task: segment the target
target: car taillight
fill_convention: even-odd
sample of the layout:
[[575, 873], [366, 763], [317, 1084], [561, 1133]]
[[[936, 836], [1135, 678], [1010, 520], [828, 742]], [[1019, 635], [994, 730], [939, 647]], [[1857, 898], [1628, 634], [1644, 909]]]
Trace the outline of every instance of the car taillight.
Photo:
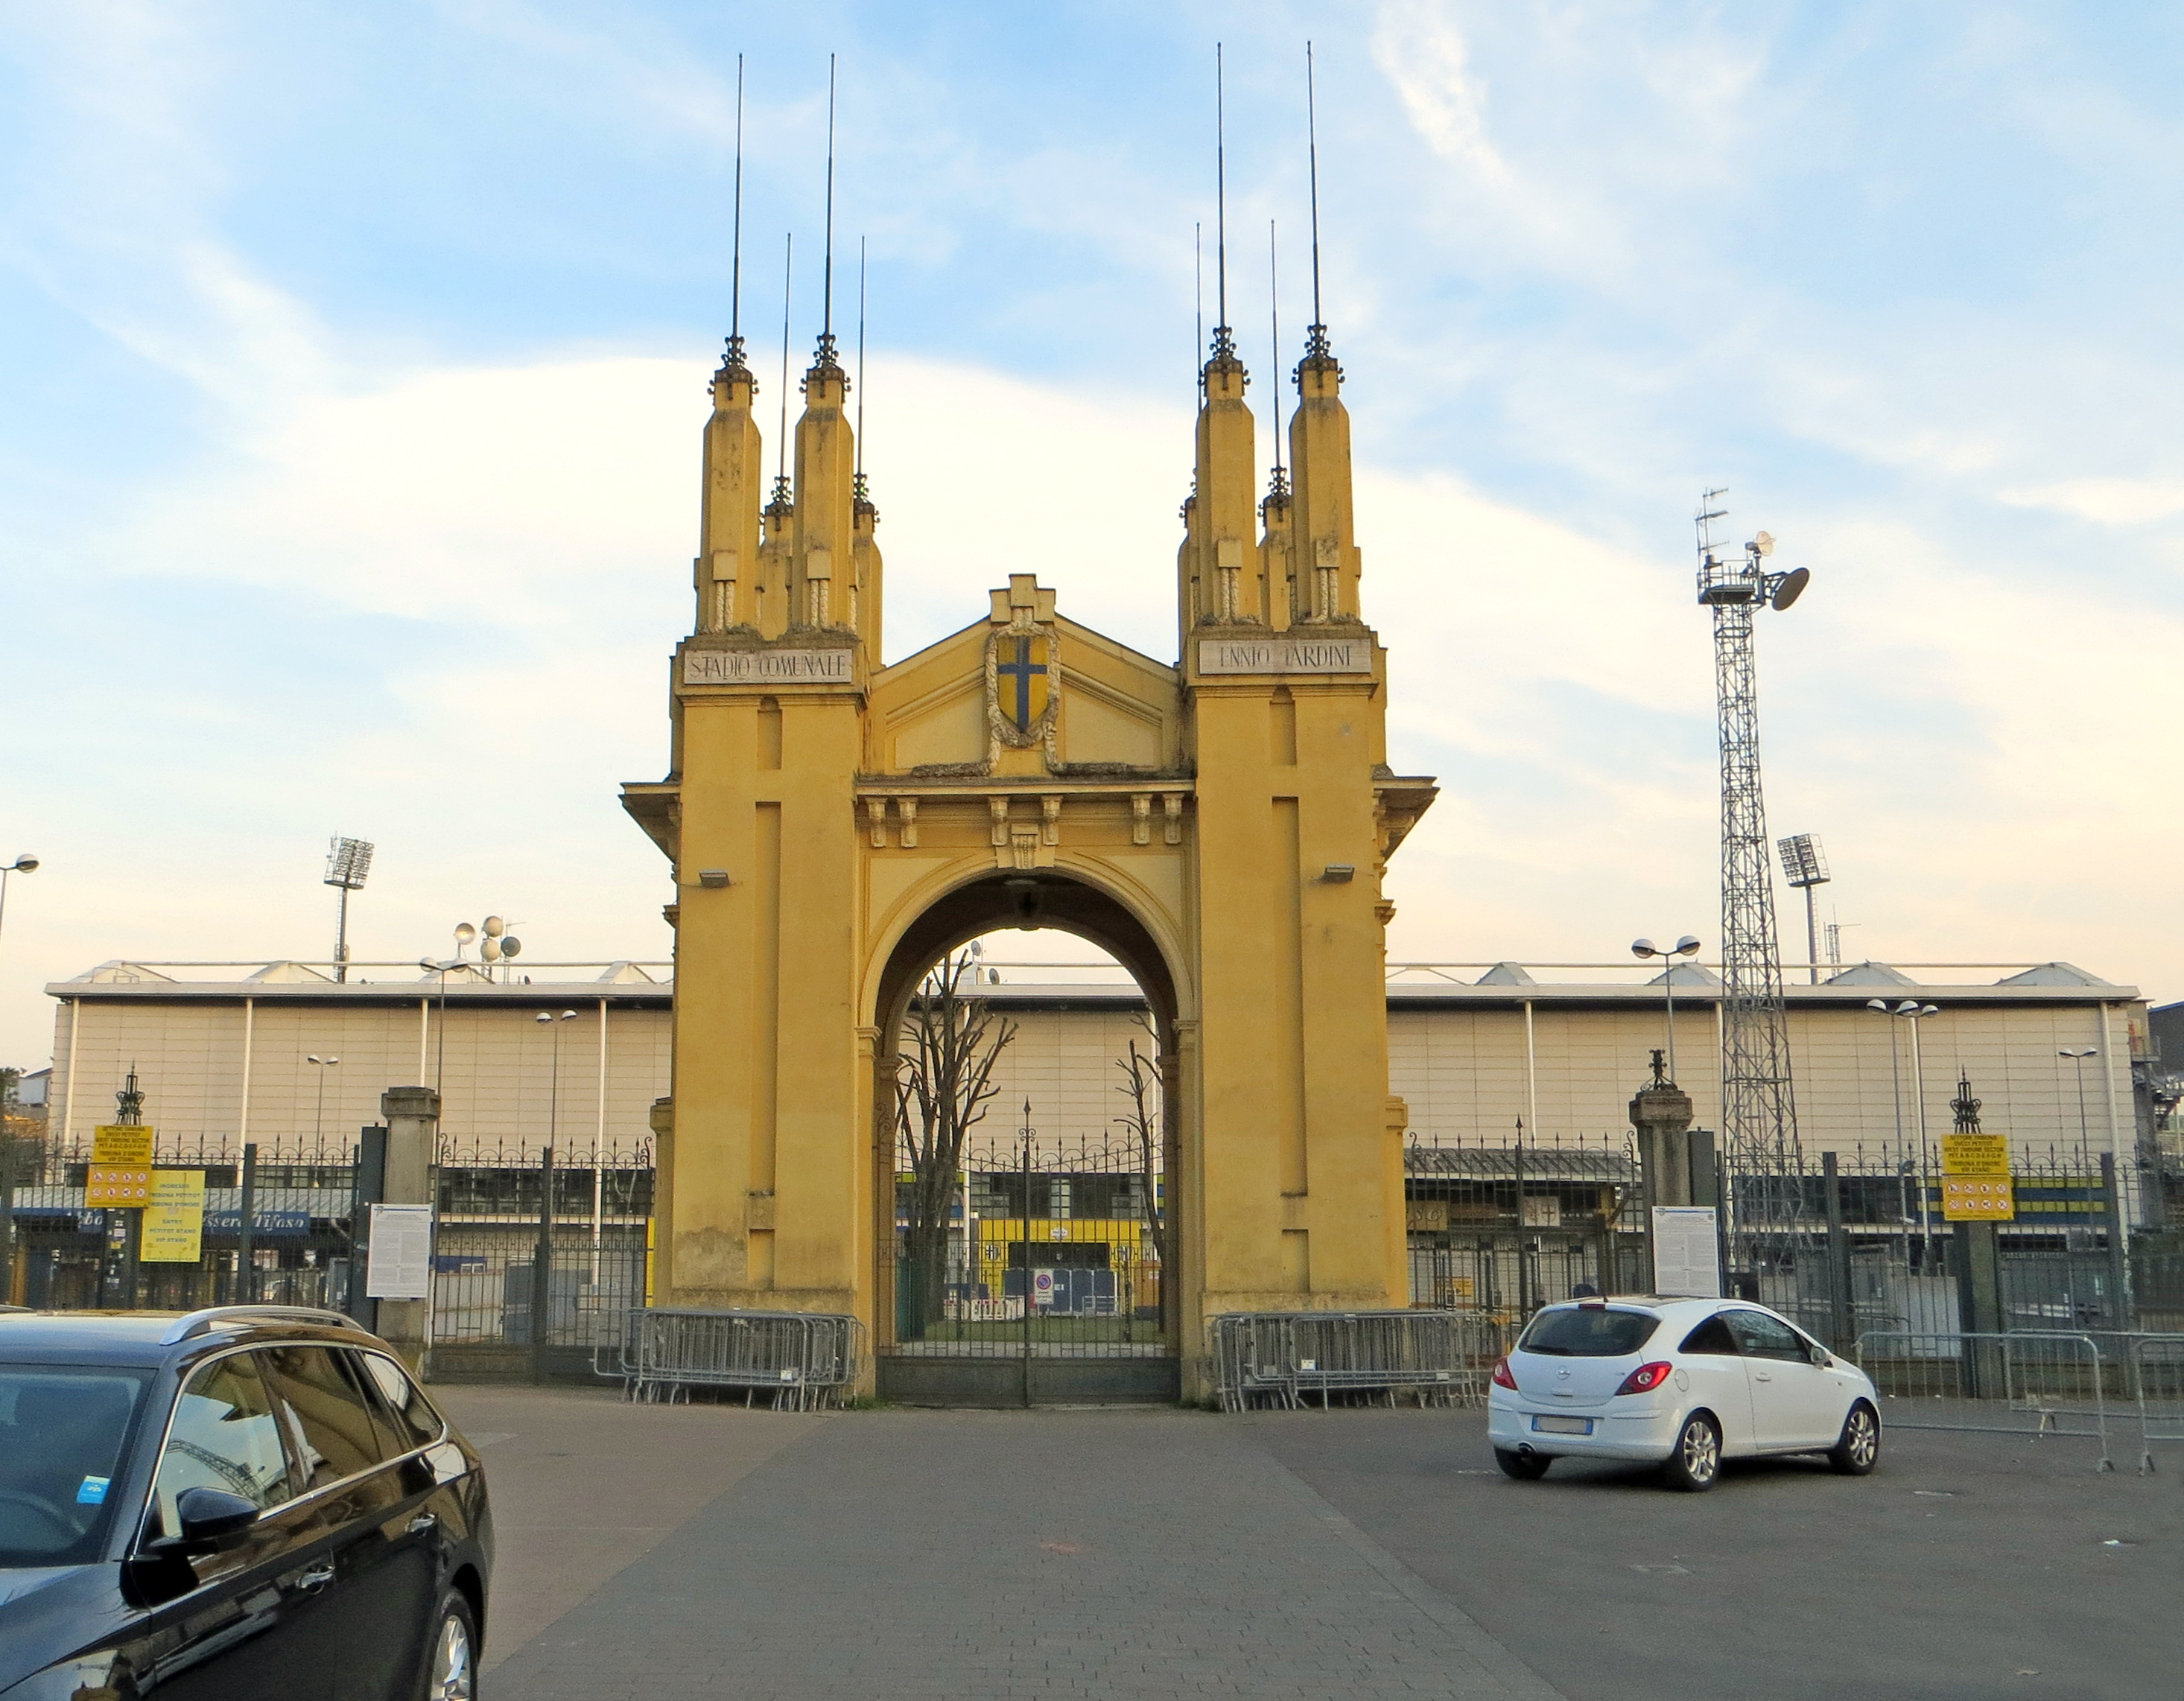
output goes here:
[[1616, 1391], [1617, 1396], [1652, 1392], [1666, 1381], [1673, 1371], [1674, 1366], [1667, 1361], [1656, 1361], [1643, 1365], [1632, 1371]]
[[1491, 1380], [1495, 1386], [1514, 1391], [1518, 1387], [1510, 1368], [1508, 1359], [1505, 1355], [1498, 1360], [1492, 1372]]

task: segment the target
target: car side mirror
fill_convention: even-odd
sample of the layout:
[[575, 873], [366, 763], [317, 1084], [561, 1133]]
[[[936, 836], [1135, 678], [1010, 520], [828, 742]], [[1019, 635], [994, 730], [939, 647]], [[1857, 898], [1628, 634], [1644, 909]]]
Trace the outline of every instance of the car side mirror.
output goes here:
[[257, 1520], [259, 1509], [253, 1501], [231, 1493], [203, 1486], [183, 1490], [175, 1501], [181, 1529], [170, 1543], [160, 1544], [185, 1554], [208, 1554], [225, 1551], [239, 1545]]
[[1817, 1367], [1825, 1368], [1833, 1362], [1832, 1355], [1825, 1348], [1816, 1345], [1810, 1349], [1810, 1360]]

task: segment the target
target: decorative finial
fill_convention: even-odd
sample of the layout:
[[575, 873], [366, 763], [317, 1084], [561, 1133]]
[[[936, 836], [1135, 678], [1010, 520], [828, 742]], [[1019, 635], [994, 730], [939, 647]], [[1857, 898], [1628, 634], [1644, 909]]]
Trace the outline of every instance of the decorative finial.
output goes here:
[[1960, 1133], [1976, 1133], [1981, 1131], [1979, 1115], [1983, 1101], [1973, 1097], [1967, 1075], [1960, 1076], [1958, 1097], [1950, 1102], [1954, 1116], [1955, 1131]]

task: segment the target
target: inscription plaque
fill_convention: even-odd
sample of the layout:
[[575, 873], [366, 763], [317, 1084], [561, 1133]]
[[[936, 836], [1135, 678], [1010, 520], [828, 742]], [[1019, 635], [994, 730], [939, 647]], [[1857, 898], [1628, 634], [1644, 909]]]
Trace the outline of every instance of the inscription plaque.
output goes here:
[[852, 652], [846, 648], [749, 651], [688, 650], [683, 654], [682, 682], [691, 684], [786, 683], [802, 682], [847, 684], [852, 681]]
[[1202, 674], [1330, 674], [1371, 672], [1372, 641], [1363, 636], [1322, 639], [1271, 636], [1264, 639], [1204, 639], [1199, 646], [1198, 670]]

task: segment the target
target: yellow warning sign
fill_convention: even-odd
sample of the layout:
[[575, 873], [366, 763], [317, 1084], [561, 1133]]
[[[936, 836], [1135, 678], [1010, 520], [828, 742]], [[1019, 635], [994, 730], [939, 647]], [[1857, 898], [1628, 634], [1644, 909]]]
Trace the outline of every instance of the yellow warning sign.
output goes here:
[[142, 1166], [94, 1164], [88, 1168], [85, 1198], [86, 1207], [142, 1207], [149, 1203], [153, 1172], [148, 1165]]
[[201, 1257], [204, 1201], [204, 1174], [201, 1169], [157, 1170], [151, 1172], [149, 1201], [143, 1215], [139, 1254], [141, 1262], [198, 1263]]
[[94, 1165], [148, 1169], [153, 1163], [153, 1144], [156, 1130], [149, 1126], [112, 1125], [96, 1127], [92, 1161]]
[[2010, 1173], [2008, 1142], [2006, 1134], [1953, 1133], [1942, 1136], [1942, 1165], [1944, 1176], [2008, 1176]]
[[1943, 1218], [1949, 1221], [2013, 1220], [2016, 1215], [2013, 1178], [2006, 1172], [2001, 1175], [1946, 1175], [1942, 1181]]

